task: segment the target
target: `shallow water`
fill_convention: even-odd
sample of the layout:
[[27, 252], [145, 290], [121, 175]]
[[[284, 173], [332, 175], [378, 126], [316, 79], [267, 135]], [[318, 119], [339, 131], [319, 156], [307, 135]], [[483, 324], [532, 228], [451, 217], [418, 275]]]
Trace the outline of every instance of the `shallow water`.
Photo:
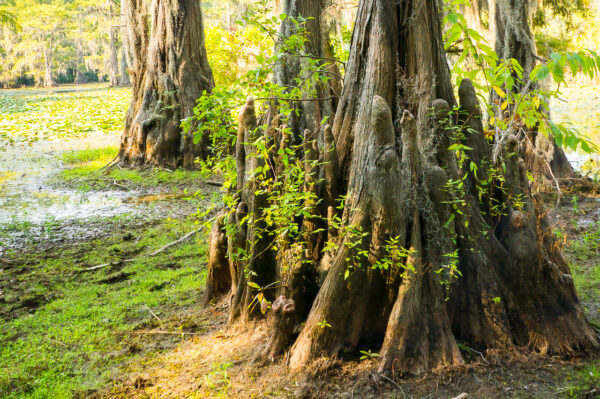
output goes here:
[[[565, 101], [555, 100], [551, 105], [551, 115], [553, 120], [557, 122], [565, 122], [570, 124], [580, 132], [592, 140], [596, 145], [600, 147], [600, 86], [582, 86], [572, 85], [571, 87], [563, 88], [561, 98]], [[566, 153], [573, 166], [579, 169], [591, 157], [598, 159], [598, 154], [592, 155], [572, 151]]]
[[[60, 159], [61, 152], [118, 145], [125, 109], [122, 99], [128, 94], [94, 85], [80, 87], [62, 87], [55, 91], [39, 90], [0, 90], [0, 122], [0, 197], [0, 256], [7, 248], [20, 247], [33, 237], [37, 239], [49, 239], [48, 233], [52, 229], [61, 230], [63, 239], [83, 237], [97, 229], [92, 222], [122, 216], [133, 217], [143, 213], [146, 218], [151, 217], [155, 212], [148, 212], [152, 207], [147, 204], [136, 204], [128, 200], [146, 193], [116, 189], [109, 191], [90, 191], [87, 186], [76, 189], [58, 188], [48, 184], [49, 178], [66, 167]], [[113, 108], [100, 109], [105, 102], [110, 102], [116, 95], [120, 96], [121, 105], [116, 109], [120, 114], [102, 115], [107, 109], [113, 112]], [[81, 108], [90, 105], [99, 109], [85, 111], [93, 115], [80, 114], [73, 107], [75, 102]], [[20, 96], [17, 101], [6, 99]], [[19, 105], [14, 110], [9, 107], [15, 104]], [[37, 136], [37, 129], [45, 134]], [[35, 140], [30, 140], [32, 133]]]
[[8, 151], [0, 152], [0, 224], [30, 223], [37, 224], [52, 221], [79, 219], [90, 217], [108, 217], [134, 211], [134, 208], [123, 201], [136, 193], [115, 190], [98, 192], [88, 191], [83, 187], [79, 190], [52, 188], [47, 185], [48, 177], [56, 173], [65, 167], [58, 157], [61, 152], [69, 150], [83, 149], [87, 147], [100, 147], [117, 144], [119, 137], [107, 135], [93, 135], [85, 139], [60, 141], [62, 142], [39, 141], [30, 146], [26, 145], [19, 145]]

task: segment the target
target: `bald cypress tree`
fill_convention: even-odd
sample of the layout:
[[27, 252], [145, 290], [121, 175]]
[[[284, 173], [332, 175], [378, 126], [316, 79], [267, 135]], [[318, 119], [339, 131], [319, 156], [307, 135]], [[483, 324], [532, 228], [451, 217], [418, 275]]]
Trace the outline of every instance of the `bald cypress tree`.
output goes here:
[[[419, 374], [433, 367], [462, 363], [457, 338], [478, 349], [524, 347], [546, 353], [570, 353], [598, 349], [598, 338], [585, 319], [568, 267], [555, 244], [541, 201], [530, 193], [524, 163], [514, 135], [503, 143], [489, 143], [484, 136], [480, 110], [472, 83], [464, 79], [455, 100], [442, 41], [436, 0], [360, 1], [343, 89], [332, 126], [304, 132], [302, 145], [286, 152], [285, 142], [264, 147], [255, 144], [270, 141], [270, 135], [258, 125], [253, 98], [249, 98], [240, 115], [236, 157], [238, 175], [236, 205], [224, 216], [218, 229], [228, 225], [228, 235], [214, 234], [220, 241], [211, 255], [217, 264], [230, 264], [231, 321], [263, 317], [260, 309], [268, 316], [272, 334], [264, 354], [272, 357], [289, 348], [289, 367], [302, 368], [322, 354], [333, 354], [345, 348], [356, 349], [364, 340], [380, 343], [380, 370]], [[273, 219], [290, 207], [290, 197], [297, 201], [289, 218]], [[284, 154], [297, 154], [295, 163], [280, 163]], [[501, 158], [493, 162], [492, 149], [500, 144]], [[315, 246], [315, 236], [328, 239], [324, 247]], [[299, 189], [300, 195], [283, 195]]]

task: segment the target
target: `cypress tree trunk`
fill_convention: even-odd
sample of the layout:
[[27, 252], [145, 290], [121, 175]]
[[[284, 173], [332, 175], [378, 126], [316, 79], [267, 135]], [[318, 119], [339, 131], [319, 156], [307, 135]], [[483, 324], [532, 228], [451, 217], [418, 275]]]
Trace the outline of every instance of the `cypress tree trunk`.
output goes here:
[[[315, 97], [315, 101], [303, 101], [294, 105], [300, 111], [297, 115], [294, 111], [288, 116], [287, 127], [291, 129], [293, 141], [297, 143], [302, 141], [303, 132], [307, 129], [314, 131], [319, 131], [321, 120], [325, 117], [333, 118], [339, 93], [332, 92], [331, 88], [335, 87], [341, 78], [334, 61], [324, 59], [326, 52], [329, 47], [329, 39], [325, 33], [325, 26], [322, 16], [326, 0], [286, 0], [283, 5], [283, 12], [288, 16], [282, 23], [279, 34], [279, 41], [276, 45], [276, 51], [281, 51], [284, 46], [283, 42], [288, 38], [297, 33], [297, 25], [295, 20], [305, 19], [306, 39], [303, 51], [304, 55], [288, 54], [281, 58], [275, 68], [274, 79], [275, 83], [284, 87], [296, 87], [301, 82], [309, 82], [304, 89], [304, 100]], [[330, 79], [331, 84], [314, 81], [316, 68], [321, 68], [320, 73]], [[330, 68], [323, 68], [323, 64], [329, 64]]]
[[[143, 5], [140, 1], [130, 0], [128, 12], [128, 29], [134, 49], [132, 74], [133, 97], [127, 116], [125, 129], [122, 137], [119, 155], [121, 163], [126, 166], [135, 167], [146, 165], [158, 165], [191, 168], [196, 158], [205, 155], [207, 150], [204, 143], [194, 143], [191, 133], [183, 135], [180, 126], [181, 120], [191, 116], [197, 99], [201, 96], [203, 91], [211, 91], [214, 85], [204, 46], [204, 35], [200, 0], [154, 0], [152, 7], [152, 30], [149, 41], [146, 41], [146, 17], [142, 11]], [[147, 52], [144, 43], [148, 43]]]
[[53, 87], [57, 86], [53, 78], [52, 74], [53, 52], [53, 37], [54, 33], [50, 33], [49, 42], [44, 48], [43, 52], [44, 56], [44, 72], [43, 87]]
[[122, 43], [121, 54], [121, 74], [119, 80], [119, 86], [130, 86], [131, 83], [129, 75], [129, 71], [132, 66], [131, 55], [132, 47], [128, 33], [127, 26], [127, 14], [128, 0], [122, 0], [121, 3], [120, 10], [121, 38]]
[[[495, 44], [496, 52], [501, 59], [515, 58], [524, 69], [524, 76], [528, 77], [536, 63], [536, 50], [534, 38], [530, 26], [529, 16], [530, 4], [527, 0], [494, 0], [493, 16], [496, 40]], [[525, 160], [529, 169], [538, 175], [542, 174], [548, 177], [566, 178], [574, 177], [575, 173], [565, 154], [563, 149], [557, 146], [553, 137], [546, 137], [534, 129], [528, 133], [528, 139], [521, 140], [521, 144], [526, 150]], [[523, 88], [516, 84], [514, 91], [519, 91]], [[535, 90], [537, 85], [534, 83], [530, 89]]]
[[[464, 80], [459, 89], [460, 114], [453, 113], [455, 101], [443, 47], [436, 0], [362, 0], [359, 6], [344, 85], [332, 130], [325, 126], [321, 144], [311, 130], [305, 130], [302, 153], [305, 168], [304, 191], [315, 194], [304, 201], [310, 215], [302, 214], [299, 234], [290, 236], [288, 246], [274, 245], [276, 238], [262, 214], [270, 199], [256, 188], [269, 186], [277, 176], [266, 174], [262, 183], [255, 171], [276, 163], [281, 151], [259, 158], [252, 144], [262, 133], [257, 125], [253, 99], [248, 100], [241, 114], [236, 153], [238, 173], [238, 205], [228, 216], [234, 235], [227, 237], [232, 281], [236, 281], [230, 317], [252, 316], [258, 307], [270, 314], [272, 334], [264, 354], [273, 357], [289, 347], [289, 367], [299, 370], [321, 355], [359, 347], [365, 341], [381, 343], [379, 372], [422, 373], [431, 368], [463, 362], [456, 342], [458, 338], [479, 349], [521, 346], [542, 352], [567, 354], [598, 349], [598, 338], [586, 321], [569, 269], [558, 251], [541, 202], [529, 192], [524, 163], [514, 136], [508, 139], [495, 169], [504, 175], [483, 191], [483, 181], [493, 160], [483, 132], [477, 98], [471, 82]], [[328, 253], [314, 249], [315, 219], [325, 221], [324, 232], [330, 242]], [[339, 224], [333, 205], [338, 194], [346, 194]], [[472, 149], [459, 157], [448, 148], [457, 141]], [[279, 286], [278, 295], [269, 294], [268, 287]], [[211, 253], [223, 259], [222, 249]], [[244, 254], [241, 243], [251, 243]], [[442, 289], [442, 282], [450, 283], [450, 289]], [[278, 148], [286, 148], [289, 137]]]
[[[275, 144], [274, 153], [269, 161], [276, 166], [269, 177], [282, 179], [282, 155], [286, 150], [298, 145], [303, 145], [299, 151], [304, 154], [306, 171], [305, 188], [314, 192], [322, 189], [316, 182], [319, 171], [313, 168], [321, 155], [316, 143], [332, 142], [332, 137], [320, 126], [323, 118], [333, 118], [338, 94], [334, 88], [339, 86], [340, 75], [336, 65], [324, 59], [329, 44], [321, 18], [325, 4], [324, 0], [286, 0], [283, 5], [283, 11], [287, 17], [282, 23], [276, 48], [282, 55], [274, 70], [274, 80], [280, 87], [296, 87], [304, 81], [302, 100], [293, 104], [293, 111], [288, 115], [280, 115], [278, 100], [270, 102], [263, 121], [267, 128], [264, 134], [269, 143]], [[290, 306], [283, 306], [272, 322], [285, 332], [286, 337], [275, 336], [268, 354], [273, 356], [283, 350], [283, 344], [289, 341], [291, 331], [289, 327], [295, 319], [295, 314], [309, 311], [302, 305], [314, 299], [314, 293], [310, 293], [316, 274], [314, 266], [307, 264], [298, 265], [278, 256], [272, 248], [273, 240], [264, 221], [260, 220], [261, 209], [267, 205], [265, 196], [257, 193], [261, 186], [251, 172], [260, 166], [265, 166], [265, 160], [255, 156], [255, 148], [249, 144], [260, 136], [253, 100], [249, 98], [240, 115], [240, 124], [236, 147], [238, 175], [237, 190], [239, 201], [238, 209], [228, 222], [237, 229], [237, 235], [229, 241], [229, 254], [240, 252], [248, 253], [250, 259], [246, 262], [231, 260], [231, 276], [220, 276], [221, 280], [232, 282], [232, 304], [231, 321], [239, 318], [246, 320], [260, 316], [259, 306], [251, 306], [258, 293], [256, 287], [262, 287], [273, 282], [275, 278], [281, 282], [282, 288], [275, 287], [265, 294], [266, 299], [273, 300], [277, 297]], [[321, 229], [327, 226], [318, 218], [304, 221], [304, 233], [307, 243], [307, 251], [314, 260], [318, 259], [326, 237], [326, 232]], [[290, 52], [284, 42], [298, 33], [298, 23], [305, 19], [304, 29], [306, 42], [299, 52]], [[306, 204], [316, 212], [326, 217], [327, 205], [332, 205], [333, 199], [327, 202]], [[251, 215], [256, 222], [247, 226], [242, 223], [245, 215]], [[221, 286], [222, 282], [208, 282], [208, 292], [212, 292], [211, 286]], [[320, 75], [328, 75], [328, 83], [315, 79]]]

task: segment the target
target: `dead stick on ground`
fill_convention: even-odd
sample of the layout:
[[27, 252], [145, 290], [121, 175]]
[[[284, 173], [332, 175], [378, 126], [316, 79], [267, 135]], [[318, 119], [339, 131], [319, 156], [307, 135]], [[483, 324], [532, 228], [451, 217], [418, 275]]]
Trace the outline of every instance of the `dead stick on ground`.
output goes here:
[[69, 345], [67, 345], [57, 340], [55, 340], [51, 338], [47, 338], [48, 340], [52, 342], [60, 345], [64, 347], [69, 348]]
[[149, 256], [154, 256], [173, 246], [185, 241], [189, 238], [195, 234], [199, 233], [203, 228], [205, 226], [201, 226], [200, 228], [189, 233], [185, 235], [177, 240], [170, 243], [164, 246], [158, 250], [148, 255]]
[[392, 379], [391, 379], [386, 376], [382, 374], [379, 374], [379, 377], [383, 378], [392, 383], [400, 390], [404, 398], [406, 399], [406, 396], [401, 386]]
[[116, 186], [124, 189], [128, 191], [132, 190], [126, 186], [119, 183], [115, 180], [114, 179], [113, 184]]
[[[202, 225], [201, 227], [193, 231], [188, 233], [180, 238], [166, 245], [154, 252], [145, 256], [154, 256], [160, 253], [173, 246], [181, 243], [185, 241], [194, 235], [202, 231], [205, 225]], [[115, 262], [111, 262], [91, 267], [83, 269], [83, 271], [92, 271], [100, 269], [109, 266], [113, 265], [117, 265], [124, 262], [131, 262], [135, 260], [135, 258], [127, 259]], [[216, 218], [214, 217], [207, 222], [211, 222]]]
[[122, 263], [135, 261], [134, 260], [136, 259], [123, 259], [125, 260], [111, 262], [95, 266], [83, 269], [83, 271], [92, 271], [96, 270], [109, 266], [116, 266]]
[[223, 183], [221, 182], [209, 180], [205, 180], [204, 183], [215, 186], [219, 187], [223, 186]]
[[140, 330], [134, 330], [132, 331], [115, 331], [114, 334], [119, 335], [137, 334], [150, 335], [200, 335], [199, 333], [181, 332], [164, 331]]
[[146, 308], [152, 315], [153, 316], [162, 324], [162, 320], [149, 308], [147, 304], [144, 304], [144, 305]]

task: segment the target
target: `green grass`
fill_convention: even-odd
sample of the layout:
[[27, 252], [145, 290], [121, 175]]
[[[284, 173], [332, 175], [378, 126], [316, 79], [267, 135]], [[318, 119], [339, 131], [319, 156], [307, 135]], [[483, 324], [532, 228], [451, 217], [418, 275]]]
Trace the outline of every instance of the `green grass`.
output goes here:
[[105, 87], [94, 85], [67, 92], [57, 92], [22, 90], [6, 92], [0, 92], [0, 150], [11, 143], [22, 142], [31, 143], [41, 139], [57, 139], [86, 137], [89, 133], [96, 132], [108, 134], [119, 133], [124, 127], [124, 116], [130, 100], [130, 88], [109, 89]]
[[588, 365], [575, 372], [568, 378], [569, 382], [568, 388], [566, 392], [569, 397], [580, 398], [596, 398], [600, 396], [600, 363]]
[[[200, 171], [192, 171], [180, 169], [174, 171], [170, 171], [158, 169], [140, 171], [140, 170], [121, 169], [117, 167], [113, 168], [107, 173], [101, 168], [106, 165], [113, 157], [99, 157], [86, 162], [77, 164], [77, 166], [61, 171], [53, 177], [53, 184], [62, 184], [73, 187], [79, 187], [85, 183], [94, 189], [103, 189], [110, 186], [113, 182], [116, 182], [130, 188], [145, 188], [161, 186], [179, 186], [183, 187], [197, 185], [202, 178], [206, 177], [204, 173]], [[76, 158], [80, 155], [73, 155]]]
[[[0, 289], [4, 294], [0, 303], [0, 343], [0, 398], [67, 398], [79, 393], [100, 388], [110, 379], [118, 376], [118, 372], [128, 361], [150, 356], [155, 351], [156, 339], [179, 341], [180, 337], [118, 335], [114, 332], [138, 329], [198, 330], [201, 323], [199, 314], [200, 290], [204, 286], [205, 270], [201, 260], [205, 258], [205, 247], [193, 241], [182, 244], [153, 258], [141, 255], [159, 248], [194, 228], [194, 223], [189, 221], [170, 221], [151, 228], [131, 231], [133, 237], [123, 238], [126, 231], [115, 232], [110, 237], [57, 250], [53, 253], [41, 252], [25, 255], [13, 266], [0, 272]], [[134, 256], [136, 261], [91, 272], [79, 272], [83, 268]], [[161, 319], [162, 324], [147, 310], [146, 305]], [[22, 304], [28, 304], [36, 309], [23, 308]]]
[[102, 166], [108, 163], [118, 154], [118, 147], [110, 146], [112, 147], [94, 148], [90, 148], [82, 150], [75, 150], [62, 153], [60, 157], [61, 161], [67, 165], [71, 166], [81, 164], [93, 164], [96, 166]]

